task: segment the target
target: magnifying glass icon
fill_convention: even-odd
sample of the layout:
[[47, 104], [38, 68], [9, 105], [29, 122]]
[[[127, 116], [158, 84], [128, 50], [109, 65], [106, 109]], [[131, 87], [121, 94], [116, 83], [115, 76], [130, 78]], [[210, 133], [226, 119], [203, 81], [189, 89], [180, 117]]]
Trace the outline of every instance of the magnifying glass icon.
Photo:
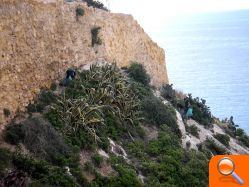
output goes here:
[[220, 159], [218, 163], [218, 171], [223, 175], [227, 176], [232, 175], [235, 180], [241, 185], [245, 184], [244, 183], [244, 181], [234, 172], [235, 168], [235, 164], [234, 163], [230, 158], [226, 157], [225, 157], [221, 159]]

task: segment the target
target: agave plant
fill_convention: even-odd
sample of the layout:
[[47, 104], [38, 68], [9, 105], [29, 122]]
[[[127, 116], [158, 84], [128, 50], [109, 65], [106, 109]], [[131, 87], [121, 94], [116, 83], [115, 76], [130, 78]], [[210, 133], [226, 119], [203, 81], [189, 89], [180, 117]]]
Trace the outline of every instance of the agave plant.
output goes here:
[[75, 99], [67, 99], [64, 95], [58, 99], [58, 101], [53, 107], [53, 109], [57, 111], [60, 117], [64, 123], [63, 133], [66, 135], [77, 134], [75, 133], [81, 129], [87, 132], [97, 140], [99, 140], [99, 138], [96, 134], [96, 129], [97, 129], [99, 125], [104, 125], [103, 111], [104, 109], [111, 110], [111, 107], [106, 105], [97, 105], [89, 104], [87, 99], [83, 97]]
[[84, 71], [83, 73], [79, 73], [79, 79], [76, 80], [75, 86], [77, 90], [75, 91], [78, 93], [78, 97], [87, 96], [90, 98], [89, 102], [92, 104], [110, 105], [115, 109], [116, 113], [121, 119], [123, 121], [129, 121], [132, 123], [134, 119], [139, 119], [139, 112], [138, 114], [140, 102], [133, 92], [130, 85], [129, 79], [125, 76], [123, 74], [120, 70], [115, 64], [111, 65], [107, 64], [101, 66], [96, 64], [92, 64], [89, 71]]
[[116, 65], [108, 65], [107, 63], [107, 65], [99, 67], [94, 66], [93, 71], [95, 67], [95, 69], [99, 69], [102, 74], [101, 79], [99, 82], [99, 89], [104, 88], [106, 88], [108, 97], [112, 98], [111, 103], [112, 106], [118, 109], [117, 112], [122, 121], [130, 121], [132, 124], [134, 119], [138, 119], [139, 117], [139, 110], [140, 102], [131, 89], [129, 80], [127, 79], [117, 67]]
[[64, 134], [70, 134], [74, 133], [77, 134], [78, 129], [84, 130], [94, 137], [96, 140], [100, 140], [96, 132], [99, 126], [104, 124], [104, 115], [106, 111], [110, 111], [122, 121], [124, 125], [133, 124], [135, 120], [140, 120], [140, 101], [137, 96], [133, 92], [129, 80], [120, 70], [115, 64], [111, 65], [107, 64], [103, 65], [92, 64], [89, 70], [82, 72], [78, 72], [79, 76], [69, 86], [66, 90], [64, 95], [60, 98], [54, 107], [57, 111], [65, 125], [63, 131]]

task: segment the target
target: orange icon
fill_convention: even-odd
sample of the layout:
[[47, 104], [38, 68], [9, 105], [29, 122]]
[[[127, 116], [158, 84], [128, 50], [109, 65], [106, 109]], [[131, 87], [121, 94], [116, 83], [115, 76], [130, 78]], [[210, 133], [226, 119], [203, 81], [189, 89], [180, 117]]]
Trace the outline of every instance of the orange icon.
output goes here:
[[249, 155], [218, 155], [213, 157], [210, 161], [209, 166], [209, 186], [212, 187], [234, 187], [238, 186], [245, 187], [249, 187], [249, 175], [248, 171], [249, 163]]
[[218, 170], [221, 174], [226, 176], [231, 175], [236, 179], [239, 184], [243, 185], [244, 183], [244, 181], [234, 172], [235, 168], [235, 164], [234, 163], [230, 158], [226, 157], [225, 157], [221, 159], [220, 160], [218, 163]]

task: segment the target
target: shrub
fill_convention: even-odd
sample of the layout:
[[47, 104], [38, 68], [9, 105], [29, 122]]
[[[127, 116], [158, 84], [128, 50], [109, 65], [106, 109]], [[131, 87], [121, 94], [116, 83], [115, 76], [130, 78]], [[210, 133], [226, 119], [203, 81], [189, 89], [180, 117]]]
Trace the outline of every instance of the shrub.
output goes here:
[[58, 113], [56, 110], [50, 110], [50, 111], [44, 114], [44, 116], [51, 124], [56, 130], [59, 130], [63, 128], [64, 126], [63, 122]]
[[233, 117], [231, 117], [227, 126], [225, 129], [225, 132], [231, 136], [235, 138], [243, 145], [247, 147], [249, 147], [249, 137], [245, 132], [243, 129], [237, 127], [239, 126], [237, 125], [233, 122]]
[[[105, 118], [105, 122], [106, 126], [103, 126], [103, 129], [100, 129], [99, 132], [99, 136], [103, 137], [102, 138], [102, 140], [107, 138], [108, 137], [114, 140], [119, 140], [126, 131], [125, 127], [121, 125], [123, 124], [121, 122], [118, 118], [118, 117], [111, 113], [107, 114], [106, 114]], [[109, 145], [109, 141], [108, 139], [108, 143]]]
[[[11, 162], [12, 158], [12, 156], [9, 150], [2, 148], [0, 148], [0, 179], [2, 178], [3, 178], [4, 174], [5, 174], [5, 170], [9, 167], [10, 167]], [[1, 184], [1, 180], [0, 180], [0, 184]]]
[[5, 140], [10, 143], [14, 144], [23, 143], [27, 149], [31, 152], [36, 156], [42, 159], [45, 159], [53, 163], [58, 164], [64, 164], [62, 160], [69, 156], [71, 151], [69, 147], [65, 143], [61, 136], [54, 130], [50, 124], [41, 118], [30, 118], [20, 124], [14, 124], [7, 126], [5, 133]]
[[161, 96], [167, 100], [173, 103], [177, 102], [176, 101], [176, 93], [174, 89], [173, 90], [173, 86], [172, 84], [168, 85], [170, 84], [166, 84], [162, 86], [160, 90], [161, 92]]
[[134, 92], [128, 79], [120, 71], [115, 64], [111, 65], [106, 64], [102, 66], [95, 64], [90, 67], [90, 69], [82, 72], [78, 72], [78, 76], [66, 87], [65, 94], [57, 98], [57, 102], [51, 107], [52, 109], [46, 115], [53, 126], [63, 134], [69, 144], [75, 145], [81, 148], [86, 148], [93, 149], [97, 144], [105, 149], [108, 149], [108, 145], [106, 142], [106, 136], [115, 139], [122, 137], [128, 130], [132, 130], [140, 119], [140, 101]]
[[239, 126], [235, 124], [233, 120], [233, 116], [232, 115], [228, 121], [227, 118], [224, 120], [222, 121], [225, 123], [227, 123], [227, 127], [225, 128], [225, 132], [231, 136], [231, 137], [236, 138], [236, 135], [237, 129]]
[[128, 69], [129, 77], [130, 77], [136, 81], [142, 83], [143, 85], [148, 86], [150, 82], [150, 78], [149, 73], [148, 75], [143, 65], [138, 63], [135, 63], [135, 62], [131, 64]]
[[9, 109], [4, 108], [3, 111], [5, 117], [9, 117], [11, 113]]
[[89, 172], [92, 173], [94, 173], [95, 169], [94, 168], [94, 164], [93, 166], [92, 162], [87, 161], [84, 166], [84, 169]]
[[175, 90], [175, 94], [176, 98], [180, 100], [184, 100], [184, 97], [185, 99], [187, 95], [186, 94], [179, 90]]
[[210, 110], [210, 108], [206, 105], [206, 101], [203, 99], [200, 100], [197, 96], [197, 98], [192, 98], [192, 96], [190, 93], [186, 99], [185, 98], [185, 103], [188, 102], [193, 108], [193, 114], [192, 118], [197, 121], [201, 124], [209, 128], [212, 123], [212, 118]]
[[236, 130], [236, 136], [240, 137], [244, 135], [245, 135], [245, 131], [243, 129], [239, 128]]
[[186, 152], [188, 159], [187, 163], [184, 166], [182, 170], [182, 175], [181, 180], [183, 181], [183, 185], [181, 186], [195, 186], [197, 187], [202, 186], [206, 186], [208, 183], [208, 161], [207, 157], [203, 154], [199, 152], [192, 150]]
[[76, 16], [78, 17], [79, 16], [83, 16], [84, 14], [84, 9], [80, 7], [77, 7], [76, 10]]
[[90, 71], [85, 71], [79, 74], [79, 78], [73, 81], [71, 85], [66, 89], [66, 97], [70, 99], [74, 98], [75, 99], [82, 97], [86, 98], [89, 104], [96, 106], [109, 106], [104, 108], [104, 114], [113, 113], [115, 117], [120, 119], [121, 123], [124, 127], [128, 127], [128, 125], [132, 124], [140, 119], [140, 101], [134, 92], [128, 79], [126, 78], [115, 64], [111, 65], [105, 64], [107, 65], [100, 66], [95, 64], [91, 66]]
[[130, 155], [131, 155], [137, 158], [141, 161], [143, 161], [147, 156], [145, 150], [144, 152], [146, 145], [145, 147], [145, 143], [143, 141], [139, 141], [137, 140], [133, 142], [129, 142], [125, 145], [127, 150], [129, 154]]
[[148, 186], [154, 185], [161, 186], [205, 186], [207, 183], [208, 176], [207, 175], [208, 161], [205, 155], [201, 154], [197, 152], [187, 152], [187, 153], [184, 159], [183, 149], [181, 148], [180, 141], [175, 135], [175, 134], [167, 130], [167, 126], [160, 134], [158, 140], [152, 140], [147, 147], [146, 152], [153, 156], [153, 162], [151, 159], [145, 160], [142, 164], [142, 173], [146, 176], [147, 180]]
[[119, 175], [115, 180], [116, 186], [134, 186], [138, 187], [142, 186], [141, 182], [138, 180], [135, 170], [131, 168], [127, 167], [126, 167], [123, 165], [119, 164], [114, 167], [116, 171], [117, 171]]
[[154, 156], [166, 154], [168, 154], [167, 151], [168, 150], [173, 150], [175, 147], [175, 149], [180, 148], [180, 145], [178, 137], [175, 137], [177, 136], [172, 134], [174, 133], [163, 132], [159, 132], [158, 139], [156, 140], [151, 140], [148, 145], [146, 149], [146, 151], [149, 155]]
[[4, 137], [5, 141], [11, 144], [16, 145], [20, 143], [21, 143], [21, 142], [24, 138], [25, 137], [25, 133], [22, 125], [13, 123], [11, 124], [9, 124], [4, 131]]
[[225, 134], [220, 134], [218, 133], [213, 136], [224, 145], [227, 147], [229, 147], [230, 136], [229, 138], [229, 136]]
[[197, 126], [193, 125], [186, 125], [185, 128], [186, 126], [186, 131], [192, 135], [198, 138], [199, 138], [199, 128], [198, 130]]
[[181, 137], [181, 133], [176, 122], [176, 115], [175, 111], [171, 106], [165, 105], [156, 97], [154, 96], [150, 97], [149, 97], [143, 100], [142, 105], [142, 109], [144, 113], [145, 118], [150, 122], [158, 126], [165, 124], [170, 127], [172, 131], [176, 133], [179, 137]]
[[205, 147], [211, 151], [213, 155], [223, 155], [228, 154], [228, 153], [225, 148], [224, 148], [220, 146], [216, 143], [215, 142], [213, 139], [206, 139], [204, 143]]
[[50, 87], [51, 91], [55, 91], [57, 89], [57, 85], [54, 83], [52, 83]]
[[21, 153], [17, 153], [14, 155], [13, 162], [14, 166], [19, 170], [26, 172], [33, 180], [34, 178], [33, 185], [36, 186], [45, 186], [49, 185], [54, 186], [64, 186], [68, 187], [79, 186], [73, 177], [67, 175], [65, 169], [63, 168], [58, 167], [49, 165], [48, 163], [42, 160], [35, 160], [34, 158], [23, 155], [19, 154]]
[[245, 146], [249, 148], [249, 136], [245, 134], [242, 136], [237, 137], [238, 140]]
[[100, 167], [100, 166], [103, 161], [103, 157], [102, 156], [98, 154], [94, 154], [92, 157], [93, 162], [95, 166]]
[[208, 161], [207, 157], [203, 154], [199, 152], [193, 151], [184, 151], [181, 145], [181, 140], [177, 137], [175, 133], [171, 132], [170, 128], [163, 124], [159, 130], [159, 134], [157, 139], [150, 140], [149, 142], [141, 141], [129, 142], [125, 147], [129, 154], [131, 160], [139, 160], [139, 169], [146, 178], [145, 181], [145, 186], [206, 186], [208, 179]]
[[186, 147], [189, 149], [191, 146], [191, 142], [189, 141], [186, 142]]
[[84, 176], [82, 172], [82, 168], [78, 167], [76, 168], [70, 168], [70, 171], [75, 178], [77, 179], [78, 184], [80, 184], [80, 186], [89, 186], [89, 185], [86, 178]]
[[135, 130], [131, 132], [133, 136], [138, 137], [144, 139], [146, 135], [146, 133], [144, 129], [139, 125], [137, 125], [135, 129], [133, 129]]
[[131, 88], [136, 96], [141, 100], [146, 98], [148, 97], [152, 97], [153, 95], [153, 94], [150, 88], [146, 86], [145, 87], [142, 83], [138, 82], [132, 82], [131, 84]]
[[82, 0], [88, 3], [86, 4], [91, 7], [91, 6], [95, 8], [101, 9], [107, 11], [109, 10], [104, 6], [104, 4], [98, 1], [94, 0]]
[[28, 112], [32, 113], [33, 112], [42, 112], [45, 107], [51, 104], [56, 101], [56, 97], [54, 93], [52, 91], [48, 90], [42, 90], [39, 94], [35, 102], [33, 103], [35, 104], [29, 104], [27, 108]]
[[92, 47], [94, 47], [96, 45], [101, 45], [102, 43], [102, 41], [100, 37], [99, 36], [99, 30], [102, 28], [100, 27], [95, 27], [91, 29], [92, 43]]
[[26, 173], [22, 171], [18, 170], [14, 170], [10, 172], [7, 175], [1, 179], [0, 180], [0, 186], [28, 186], [29, 180], [29, 179]]
[[107, 106], [101, 105], [94, 105], [90, 103], [85, 98], [71, 99], [66, 99], [65, 97], [61, 97], [58, 101], [54, 106], [54, 110], [57, 112], [64, 123], [64, 127], [63, 127], [62, 131], [64, 135], [75, 136], [79, 135], [79, 132], [84, 131], [91, 136], [96, 140], [100, 140], [96, 133], [96, 129], [97, 129], [99, 125], [103, 125], [104, 124], [104, 120], [102, 111], [104, 107], [108, 107]]

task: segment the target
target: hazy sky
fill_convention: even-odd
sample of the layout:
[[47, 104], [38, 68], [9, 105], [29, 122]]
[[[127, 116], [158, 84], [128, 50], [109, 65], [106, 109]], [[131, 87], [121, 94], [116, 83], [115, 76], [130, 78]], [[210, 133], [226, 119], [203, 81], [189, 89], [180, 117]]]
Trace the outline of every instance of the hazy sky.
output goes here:
[[116, 12], [132, 14], [135, 18], [149, 34], [153, 34], [157, 31], [163, 28], [170, 21], [177, 16], [180, 16], [188, 14], [203, 12], [207, 12], [232, 10], [245, 9], [249, 9], [249, 0], [151, 0], [153, 1], [145, 0], [100, 0], [110, 8], [112, 12]]

